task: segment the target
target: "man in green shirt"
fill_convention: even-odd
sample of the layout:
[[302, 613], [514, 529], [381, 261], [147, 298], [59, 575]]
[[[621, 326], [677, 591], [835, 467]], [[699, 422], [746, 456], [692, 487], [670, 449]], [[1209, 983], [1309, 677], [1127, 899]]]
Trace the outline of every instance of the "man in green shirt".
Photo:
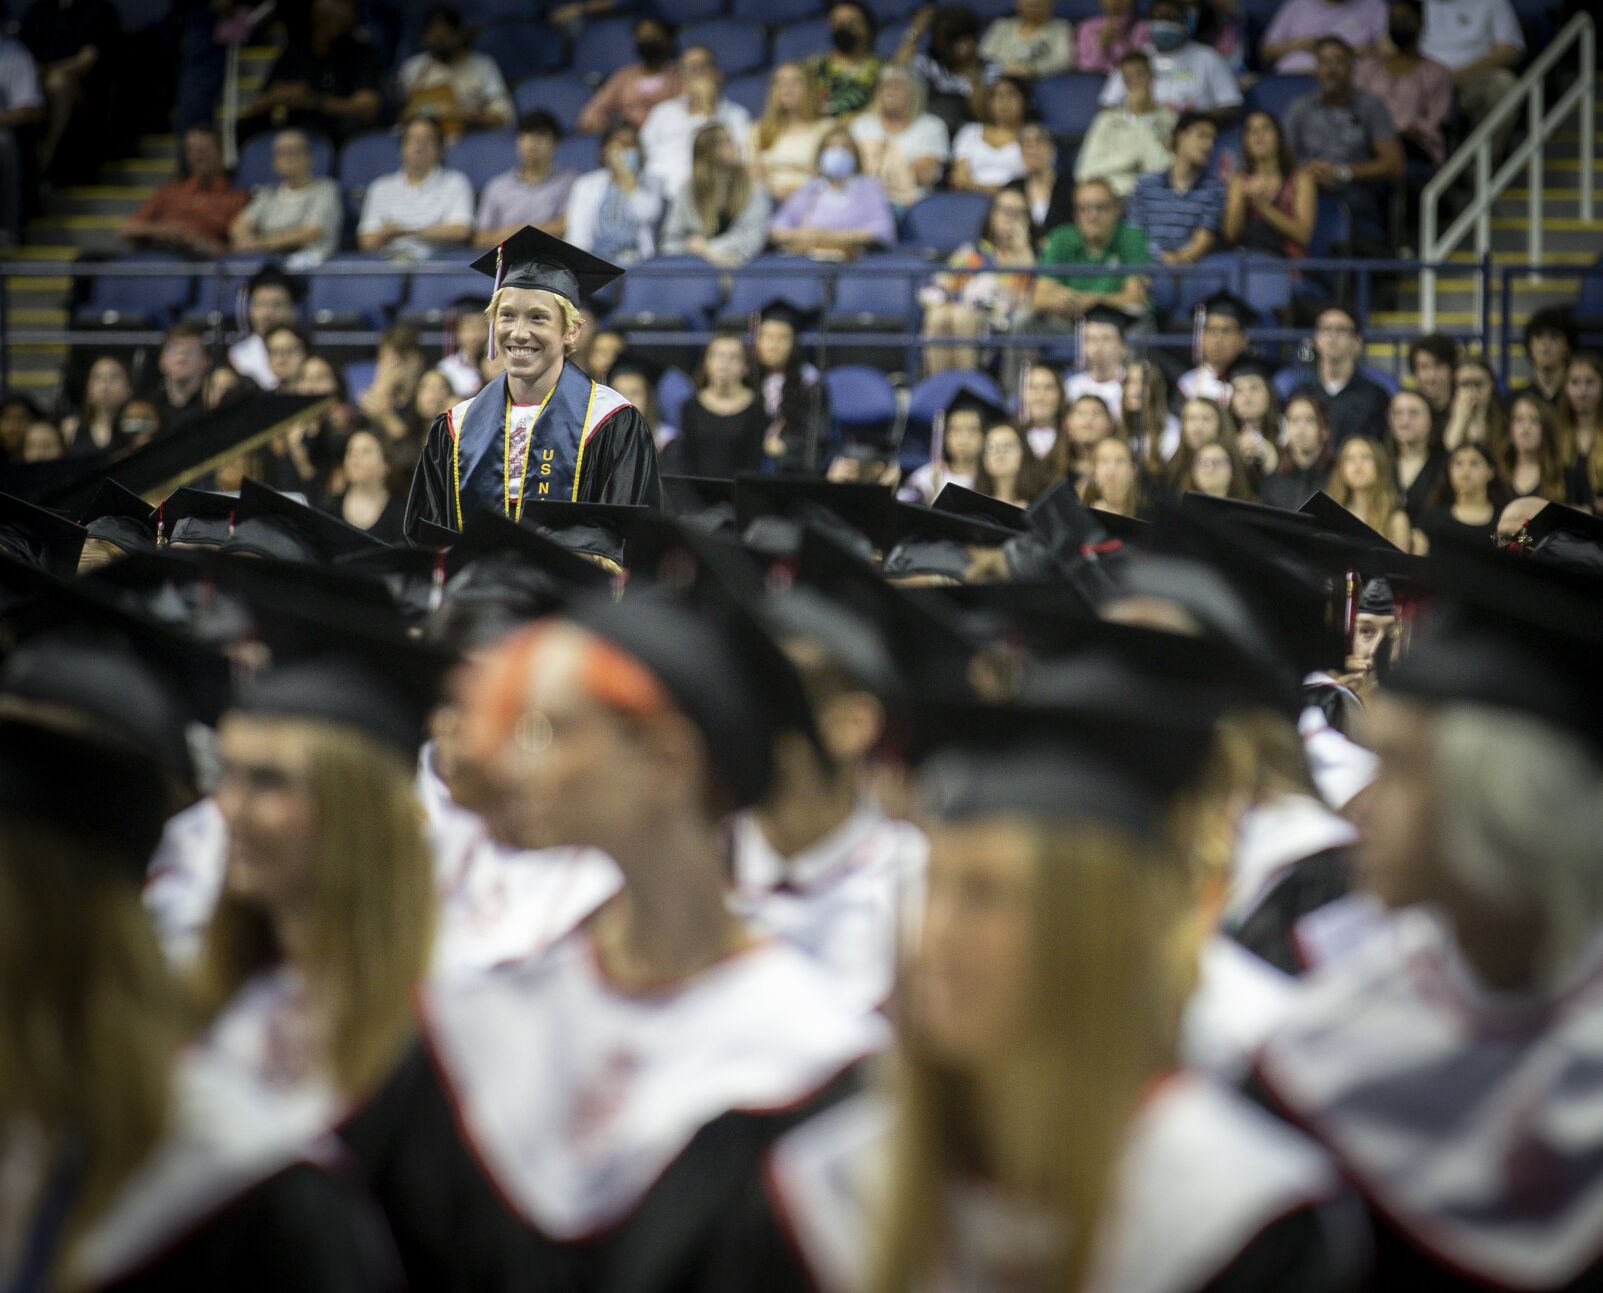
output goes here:
[[1122, 221], [1120, 203], [1110, 186], [1103, 180], [1088, 180], [1075, 186], [1073, 222], [1052, 230], [1042, 249], [1040, 263], [1043, 268], [1056, 265], [1106, 265], [1113, 273], [1079, 276], [1044, 276], [1037, 278], [1032, 302], [1036, 327], [1059, 318], [1077, 319], [1094, 306], [1110, 306], [1135, 316], [1147, 312], [1147, 279], [1135, 273], [1119, 272], [1119, 266], [1148, 265], [1154, 260], [1142, 231]]

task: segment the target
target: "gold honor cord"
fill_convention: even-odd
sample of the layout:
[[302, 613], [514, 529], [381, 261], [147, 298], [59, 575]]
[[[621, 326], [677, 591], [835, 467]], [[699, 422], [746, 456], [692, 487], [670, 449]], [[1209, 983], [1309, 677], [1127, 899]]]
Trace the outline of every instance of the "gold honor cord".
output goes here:
[[510, 491], [511, 413], [513, 408], [509, 384], [504, 419], [504, 473], [504, 515], [516, 521], [520, 521], [523, 508], [528, 464], [535, 431], [546, 406], [554, 393], [556, 386], [555, 381], [536, 410], [524, 443], [520, 475], [520, 490], [515, 514], [512, 506]]

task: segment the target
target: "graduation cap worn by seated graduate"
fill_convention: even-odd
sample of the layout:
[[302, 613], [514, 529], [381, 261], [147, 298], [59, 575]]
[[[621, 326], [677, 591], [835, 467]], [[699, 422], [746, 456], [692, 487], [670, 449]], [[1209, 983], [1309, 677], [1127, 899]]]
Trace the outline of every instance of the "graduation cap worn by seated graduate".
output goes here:
[[933, 502], [933, 508], [956, 515], [977, 517], [1016, 531], [1023, 531], [1029, 528], [1027, 509], [1000, 500], [953, 482], [947, 482]]
[[1257, 377], [1272, 386], [1274, 375], [1278, 371], [1276, 365], [1261, 356], [1249, 351], [1237, 358], [1229, 367], [1224, 376], [1227, 381], [1233, 382], [1240, 377]]
[[155, 552], [157, 547], [156, 510], [139, 497], [108, 478], [103, 481], [91, 505], [81, 518], [87, 532], [86, 537], [107, 542], [126, 554]]
[[1194, 347], [1197, 358], [1200, 359], [1202, 334], [1209, 317], [1233, 319], [1244, 330], [1255, 325], [1260, 319], [1259, 313], [1251, 304], [1229, 289], [1222, 289], [1213, 293], [1197, 304], [1193, 312]]
[[730, 478], [698, 477], [664, 474], [660, 477], [664, 511], [677, 522], [706, 533], [738, 532], [733, 494], [735, 482]]
[[814, 476], [745, 474], [736, 478], [733, 493], [737, 525], [744, 543], [766, 557], [793, 557], [799, 552], [803, 528], [810, 525], [829, 534], [861, 557], [869, 558], [886, 545], [895, 503], [891, 489], [878, 485], [827, 481]]
[[[527, 225], [471, 263], [471, 268], [493, 280], [491, 295], [506, 287], [550, 291], [580, 307], [591, 296], [624, 274], [624, 270], [535, 227]], [[488, 356], [494, 359], [496, 352], [495, 332], [491, 328]]]
[[224, 554], [257, 556], [289, 561], [330, 562], [353, 553], [386, 549], [384, 542], [330, 515], [248, 478], [242, 484], [233, 532], [221, 547]]
[[87, 531], [69, 519], [12, 495], [0, 493], [0, 551], [22, 561], [63, 577], [69, 577], [75, 573]]
[[1586, 570], [1603, 573], [1603, 520], [1592, 514], [1561, 504], [1550, 502], [1522, 527], [1522, 532], [1515, 541], [1534, 558]]
[[919, 579], [937, 579], [963, 582], [972, 563], [971, 548], [999, 548], [1018, 532], [974, 517], [958, 515], [899, 501], [895, 506], [893, 538], [885, 553], [880, 569], [886, 578], [894, 580]]
[[552, 500], [543, 500], [538, 508], [525, 512], [520, 523], [559, 547], [599, 565], [611, 573], [617, 573], [625, 566], [629, 541], [634, 525], [655, 514], [655, 509], [640, 505]]
[[231, 536], [239, 500], [237, 495], [201, 490], [186, 486], [175, 490], [157, 506], [157, 541], [178, 548], [219, 547]]

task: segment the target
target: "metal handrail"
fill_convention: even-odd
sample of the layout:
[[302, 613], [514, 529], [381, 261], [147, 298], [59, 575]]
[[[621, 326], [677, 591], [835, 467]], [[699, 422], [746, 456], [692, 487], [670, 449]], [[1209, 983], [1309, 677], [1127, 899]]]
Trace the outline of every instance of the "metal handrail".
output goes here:
[[[1501, 100], [1426, 185], [1421, 196], [1421, 258], [1428, 262], [1446, 260], [1473, 227], [1476, 255], [1484, 257], [1491, 250], [1491, 212], [1494, 203], [1522, 167], [1528, 172], [1527, 260], [1536, 264], [1542, 259], [1542, 203], [1545, 142], [1579, 106], [1579, 182], [1581, 219], [1594, 219], [1593, 172], [1596, 77], [1596, 26], [1590, 14], [1580, 13], [1568, 23], [1524, 74], [1512, 92]], [[1473, 162], [1475, 166], [1476, 195], [1445, 232], [1438, 234], [1440, 200], [1452, 183]], [[1580, 76], [1549, 111], [1544, 111], [1546, 75], [1577, 45], [1580, 53]], [[1496, 172], [1492, 172], [1494, 136], [1523, 106], [1529, 126], [1524, 138]], [[1436, 271], [1426, 270], [1421, 283], [1421, 331], [1434, 332], [1436, 312]], [[1482, 283], [1482, 312], [1488, 307], [1489, 284]]]

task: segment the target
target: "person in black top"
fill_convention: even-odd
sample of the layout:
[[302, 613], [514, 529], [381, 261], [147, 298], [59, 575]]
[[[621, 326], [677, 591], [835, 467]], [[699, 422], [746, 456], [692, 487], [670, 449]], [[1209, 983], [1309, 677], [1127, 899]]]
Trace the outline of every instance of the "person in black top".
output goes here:
[[106, 153], [108, 117], [105, 112], [114, 88], [121, 21], [109, 0], [35, 0], [23, 14], [17, 36], [39, 65], [39, 77], [48, 104], [48, 117], [40, 147], [42, 167], [57, 182], [89, 182]]
[[730, 334], [714, 338], [708, 345], [698, 372], [696, 397], [686, 402], [681, 412], [679, 434], [664, 452], [664, 468], [680, 475], [723, 477], [759, 470], [765, 463], [765, 441], [770, 423], [761, 398], [751, 386], [745, 347], [740, 337]]
[[1452, 547], [1488, 545], [1496, 536], [1498, 515], [1512, 498], [1512, 492], [1500, 473], [1491, 451], [1483, 444], [1471, 442], [1460, 446], [1449, 455], [1445, 472], [1427, 509], [1423, 514], [1418, 528], [1432, 548], [1444, 539]]
[[1286, 404], [1284, 414], [1284, 448], [1276, 472], [1265, 477], [1260, 488], [1260, 497], [1265, 504], [1295, 511], [1311, 496], [1321, 490], [1328, 479], [1332, 461], [1328, 415], [1324, 402], [1312, 389], [1294, 392]]
[[358, 33], [359, 12], [354, 0], [314, 0], [309, 42], [291, 42], [274, 64], [259, 95], [241, 111], [241, 124], [249, 129], [297, 127], [322, 133], [340, 140], [377, 124], [382, 105], [381, 70], [374, 50]]
[[1387, 443], [1392, 456], [1399, 498], [1411, 524], [1417, 526], [1445, 470], [1446, 458], [1434, 429], [1431, 404], [1421, 391], [1405, 390], [1394, 395], [1389, 405]]
[[401, 543], [405, 495], [392, 481], [393, 450], [386, 438], [368, 427], [362, 426], [353, 430], [347, 438], [342, 463], [343, 491], [326, 499], [324, 508], [350, 525], [388, 543]]
[[1452, 412], [1454, 392], [1454, 373], [1462, 357], [1462, 348], [1456, 340], [1439, 333], [1422, 336], [1411, 345], [1409, 351], [1409, 368], [1417, 387], [1430, 406], [1433, 434], [1438, 444], [1445, 432]]
[[1332, 444], [1336, 449], [1352, 435], [1365, 435], [1378, 440], [1384, 437], [1388, 396], [1385, 390], [1358, 371], [1364, 345], [1361, 327], [1353, 314], [1341, 306], [1329, 306], [1318, 315], [1314, 335], [1314, 349], [1317, 357], [1316, 377], [1327, 398]]
[[1551, 409], [1555, 409], [1563, 391], [1568, 363], [1576, 347], [1577, 331], [1574, 316], [1568, 307], [1550, 306], [1535, 311], [1525, 325], [1523, 336], [1524, 345], [1531, 378], [1522, 386], [1515, 388], [1514, 394], [1529, 394], [1539, 399]]

